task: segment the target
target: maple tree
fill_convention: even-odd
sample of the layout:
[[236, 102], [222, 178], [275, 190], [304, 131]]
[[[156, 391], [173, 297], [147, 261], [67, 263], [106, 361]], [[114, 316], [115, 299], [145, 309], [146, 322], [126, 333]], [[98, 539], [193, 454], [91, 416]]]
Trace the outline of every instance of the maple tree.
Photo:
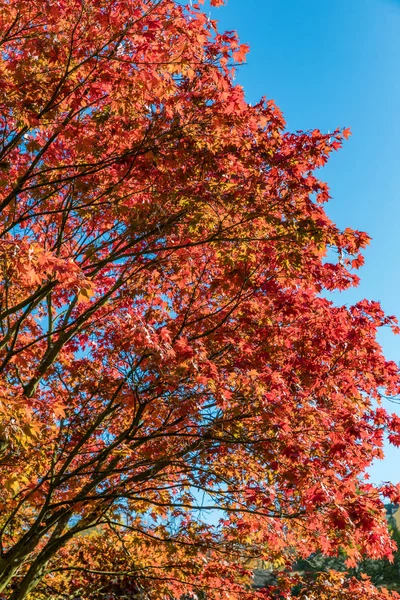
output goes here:
[[[1, 448], [0, 593], [9, 600], [118, 597], [123, 592], [160, 599], [205, 591], [207, 599], [290, 597], [290, 579], [281, 578], [278, 590], [251, 591], [244, 563], [251, 555], [281, 566], [317, 550], [331, 555], [341, 548], [351, 566], [364, 554], [374, 557], [390, 556], [392, 550], [379, 489], [359, 478], [375, 457], [381, 457], [385, 431], [395, 445], [400, 439], [400, 420], [372, 403], [382, 394], [397, 394], [400, 382], [396, 365], [385, 360], [375, 336], [379, 326], [397, 327], [395, 318], [385, 316], [378, 303], [365, 300], [351, 307], [334, 306], [321, 292], [354, 286], [368, 235], [348, 229], [341, 231], [326, 215], [323, 205], [329, 198], [329, 188], [314, 175], [350, 131], [288, 133], [280, 110], [270, 100], [251, 106], [233, 80], [234, 66], [244, 60], [247, 49], [232, 32], [220, 33], [198, 5], [184, 7], [173, 0], [1, 0], [0, 179]], [[340, 591], [340, 598], [387, 597], [367, 582], [357, 582]], [[316, 598], [341, 587], [339, 575], [323, 575], [310, 592]], [[399, 490], [388, 483], [382, 491], [395, 502]]]

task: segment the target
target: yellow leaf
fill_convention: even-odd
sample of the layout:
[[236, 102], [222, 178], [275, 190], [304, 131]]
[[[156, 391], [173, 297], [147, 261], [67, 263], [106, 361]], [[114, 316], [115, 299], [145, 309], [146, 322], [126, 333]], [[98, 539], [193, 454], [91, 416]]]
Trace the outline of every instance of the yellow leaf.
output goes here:
[[20, 484], [17, 475], [13, 474], [9, 478], [5, 483], [5, 487], [8, 491], [13, 493], [16, 494], [19, 492], [20, 488]]
[[24, 425], [22, 429], [25, 436], [29, 438], [36, 438], [39, 432], [39, 428], [36, 424], [32, 423], [28, 423]]
[[90, 287], [84, 287], [86, 288], [81, 288], [78, 294], [78, 302], [82, 302], [86, 303], [90, 302], [91, 297], [94, 295], [94, 290]]

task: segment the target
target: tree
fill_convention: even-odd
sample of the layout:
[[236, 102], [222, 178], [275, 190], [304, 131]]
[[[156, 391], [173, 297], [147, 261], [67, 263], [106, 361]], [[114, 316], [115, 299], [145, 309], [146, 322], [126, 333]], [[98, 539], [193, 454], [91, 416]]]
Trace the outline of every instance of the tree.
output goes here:
[[[221, 34], [197, 5], [185, 7], [173, 0], [1, 0], [0, 177], [1, 450], [0, 591], [6, 599], [96, 597], [117, 595], [114, 585], [157, 599], [205, 592], [208, 599], [269, 597], [277, 592], [245, 590], [243, 564], [248, 556], [259, 556], [277, 565], [320, 550], [330, 555], [342, 547], [350, 564], [365, 553], [373, 557], [389, 556], [392, 548], [378, 489], [359, 478], [374, 458], [381, 456], [385, 430], [397, 444], [400, 421], [371, 403], [383, 392], [396, 395], [400, 387], [397, 367], [384, 359], [375, 335], [379, 326], [397, 327], [395, 318], [385, 316], [378, 303], [365, 300], [350, 308], [332, 305], [321, 292], [355, 286], [367, 234], [335, 226], [323, 211], [329, 188], [314, 175], [349, 131], [286, 133], [283, 117], [271, 100], [249, 106], [240, 87], [233, 84], [233, 71], [248, 50], [231, 32]], [[387, 485], [383, 491], [396, 502], [397, 487]], [[282, 580], [279, 594], [288, 594]]]
[[[368, 578], [377, 588], [383, 586], [388, 589], [399, 590], [400, 572], [400, 553], [399, 548], [400, 534], [394, 519], [389, 519], [389, 529], [397, 548], [391, 561], [386, 559], [374, 560], [366, 557], [350, 570], [346, 566], [346, 556], [343, 552], [336, 556], [327, 557], [319, 553], [312, 555], [306, 559], [301, 559], [293, 564], [291, 569], [293, 574], [301, 573], [303, 580], [298, 589], [291, 590], [298, 596], [303, 588], [307, 594], [310, 589], [310, 579], [314, 585], [317, 578], [326, 577], [329, 572], [336, 572], [334, 577], [345, 576], [347, 582], [349, 577], [355, 580], [364, 581]], [[276, 583], [279, 573], [271, 570], [259, 570], [256, 574], [255, 582], [261, 587], [268, 581]]]

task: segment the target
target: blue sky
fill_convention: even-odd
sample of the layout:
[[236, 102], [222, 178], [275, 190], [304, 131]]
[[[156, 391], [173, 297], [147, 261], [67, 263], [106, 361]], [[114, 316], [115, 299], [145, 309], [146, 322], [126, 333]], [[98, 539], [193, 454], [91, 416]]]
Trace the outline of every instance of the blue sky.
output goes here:
[[[332, 199], [327, 208], [328, 215], [340, 226], [367, 231], [373, 239], [365, 254], [366, 264], [360, 272], [361, 284], [357, 289], [336, 296], [334, 301], [350, 304], [364, 297], [380, 301], [386, 313], [400, 315], [400, 282], [399, 278], [400, 240], [399, 230], [400, 216], [400, 0], [229, 0], [226, 7], [211, 10], [211, 16], [219, 21], [219, 29], [237, 30], [241, 41], [249, 44], [251, 48], [246, 64], [239, 71], [236, 79], [245, 89], [247, 100], [254, 103], [262, 96], [275, 100], [285, 116], [289, 130], [320, 128], [324, 132], [340, 126], [350, 127], [354, 134], [341, 150], [332, 157], [328, 165], [319, 175], [330, 185]], [[372, 480], [378, 483], [383, 480], [400, 481], [400, 449], [387, 448], [387, 459], [374, 465], [370, 472]], [[400, 336], [394, 336], [388, 331], [382, 331], [379, 338], [386, 357], [400, 362]], [[389, 410], [397, 407], [387, 404]]]

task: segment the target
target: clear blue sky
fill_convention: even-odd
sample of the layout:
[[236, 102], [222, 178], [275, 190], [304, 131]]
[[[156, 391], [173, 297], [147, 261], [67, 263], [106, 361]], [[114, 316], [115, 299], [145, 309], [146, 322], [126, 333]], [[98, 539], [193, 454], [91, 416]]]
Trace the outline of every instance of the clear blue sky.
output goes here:
[[[219, 29], [237, 30], [241, 41], [249, 44], [251, 48], [246, 64], [238, 71], [237, 82], [244, 87], [248, 101], [254, 103], [262, 96], [275, 100], [285, 116], [289, 130], [320, 128], [324, 132], [340, 126], [350, 127], [354, 134], [341, 150], [333, 156], [321, 176], [330, 186], [333, 198], [327, 207], [328, 214], [340, 226], [367, 231], [374, 238], [365, 255], [367, 264], [360, 270], [361, 284], [356, 290], [337, 295], [335, 301], [348, 304], [364, 297], [380, 301], [386, 313], [400, 315], [400, 281], [399, 276], [400, 234], [400, 0], [229, 0], [227, 6], [211, 10], [211, 16], [219, 21]], [[400, 450], [388, 448], [386, 459], [371, 468], [371, 479], [377, 483], [383, 480], [400, 481]], [[400, 336], [393, 336], [389, 331], [382, 331], [380, 339], [385, 355], [396, 362], [400, 362]]]

